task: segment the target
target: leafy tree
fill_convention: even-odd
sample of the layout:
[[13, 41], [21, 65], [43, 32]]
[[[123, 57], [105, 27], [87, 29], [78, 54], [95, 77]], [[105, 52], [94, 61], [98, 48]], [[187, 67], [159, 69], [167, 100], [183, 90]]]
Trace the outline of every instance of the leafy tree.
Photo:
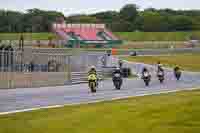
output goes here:
[[120, 11], [120, 14], [121, 18], [125, 20], [125, 21], [134, 22], [138, 15], [138, 13], [137, 9], [138, 9], [136, 5], [134, 4], [129, 4], [125, 5]]
[[99, 21], [96, 17], [85, 15], [74, 15], [76, 16], [71, 16], [66, 19], [67, 22], [72, 23], [98, 23]]
[[173, 29], [175, 29], [177, 31], [187, 31], [192, 30], [192, 23], [193, 25], [191, 18], [187, 16], [184, 16], [180, 15], [178, 16], [173, 16], [173, 21], [172, 19], [173, 23]]
[[196, 30], [200, 30], [200, 10], [184, 10], [162, 9], [149, 8], [142, 11], [138, 10], [137, 6], [134, 4], [128, 4], [122, 7], [120, 11], [106, 11], [93, 14], [87, 15], [82, 14], [65, 17], [61, 12], [53, 11], [49, 11], [41, 10], [36, 8], [27, 10], [25, 13], [14, 11], [4, 10], [0, 10], [0, 32], [46, 32], [51, 31], [51, 24], [56, 21], [60, 18], [65, 18], [67, 23], [105, 23], [111, 30], [116, 31], [120, 31], [125, 32], [138, 30], [143, 31], [183, 31]]
[[150, 11], [147, 11], [142, 14], [143, 20], [143, 30], [146, 31], [152, 32], [153, 31], [158, 31], [162, 28], [163, 24], [162, 26], [162, 21], [163, 17], [162, 16], [161, 17], [159, 13]]

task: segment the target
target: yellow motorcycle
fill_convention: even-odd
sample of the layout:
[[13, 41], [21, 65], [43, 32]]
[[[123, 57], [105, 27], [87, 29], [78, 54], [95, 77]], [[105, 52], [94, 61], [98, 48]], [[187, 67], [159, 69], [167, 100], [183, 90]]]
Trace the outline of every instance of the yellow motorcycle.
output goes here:
[[92, 93], [96, 93], [97, 81], [97, 76], [95, 74], [91, 74], [88, 76], [89, 86], [89, 87]]

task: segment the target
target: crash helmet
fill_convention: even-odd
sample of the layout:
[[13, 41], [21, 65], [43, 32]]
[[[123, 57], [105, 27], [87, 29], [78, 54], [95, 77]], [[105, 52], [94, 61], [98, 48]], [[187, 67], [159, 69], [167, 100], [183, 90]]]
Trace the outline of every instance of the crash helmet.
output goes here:
[[96, 67], [95, 66], [91, 66], [90, 70], [96, 70]]

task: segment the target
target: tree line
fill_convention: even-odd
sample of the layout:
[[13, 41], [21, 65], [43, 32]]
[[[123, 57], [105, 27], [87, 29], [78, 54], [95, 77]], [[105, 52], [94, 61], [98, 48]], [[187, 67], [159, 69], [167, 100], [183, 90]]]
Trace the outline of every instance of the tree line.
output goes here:
[[68, 16], [64, 16], [64, 14], [60, 12], [54, 11], [46, 11], [38, 9], [28, 9], [25, 13], [21, 12], [4, 10], [0, 10], [0, 32], [47, 32], [51, 31], [51, 24], [56, 21], [58, 21], [58, 18], [64, 18], [67, 23], [105, 23], [112, 31], [117, 32], [131, 32], [135, 31], [156, 32], [164, 32], [181, 31], [185, 31], [200, 30], [200, 10], [183, 10], [163, 9], [159, 9], [149, 8], [144, 10], [140, 10], [135, 4], [127, 4], [118, 11], [106, 11], [88, 15], [82, 14]]

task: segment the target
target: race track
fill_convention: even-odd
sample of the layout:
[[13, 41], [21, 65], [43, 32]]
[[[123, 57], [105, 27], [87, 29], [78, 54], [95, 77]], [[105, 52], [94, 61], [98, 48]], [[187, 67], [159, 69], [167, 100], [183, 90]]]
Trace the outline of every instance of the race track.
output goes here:
[[[134, 79], [128, 79], [124, 80], [123, 86], [121, 90], [115, 90], [112, 84], [112, 80], [106, 80], [100, 83], [99, 87], [96, 94], [92, 94], [89, 92], [88, 85], [84, 84], [69, 86], [54, 87], [36, 88], [14, 89], [6, 90], [0, 90], [0, 114], [6, 114], [25, 111], [35, 109], [41, 108], [49, 106], [63, 105], [67, 105], [93, 102], [117, 99], [134, 96], [138, 96], [155, 94], [164, 93], [182, 90], [192, 88], [200, 87], [200, 73], [184, 72], [181, 81], [176, 81], [173, 76], [171, 70], [166, 69], [166, 79], [164, 84], [160, 84], [156, 77], [153, 76], [152, 82], [150, 83], [150, 87], [145, 87], [143, 82], [144, 81], [138, 78]], [[127, 65], [136, 70], [136, 63], [127, 63]], [[153, 71], [151, 72], [155, 71], [154, 66], [146, 65], [146, 66]], [[140, 66], [146, 64], [139, 64]]]

